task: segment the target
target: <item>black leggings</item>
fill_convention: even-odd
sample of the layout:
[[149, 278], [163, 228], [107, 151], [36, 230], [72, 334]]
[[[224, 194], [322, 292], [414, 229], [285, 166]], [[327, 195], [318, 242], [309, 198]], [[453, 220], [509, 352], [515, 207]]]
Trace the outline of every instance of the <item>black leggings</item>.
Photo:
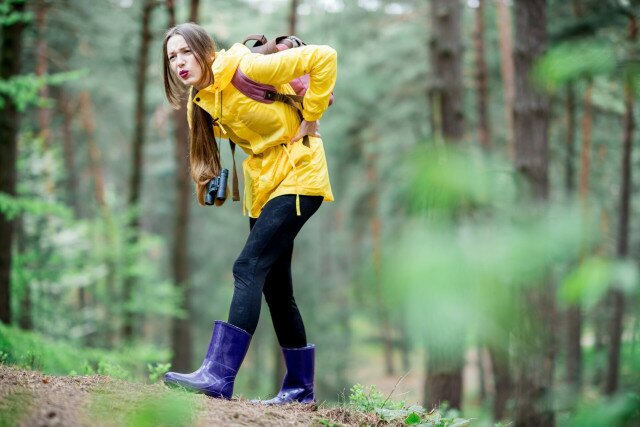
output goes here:
[[291, 263], [294, 239], [306, 221], [317, 211], [323, 200], [323, 196], [300, 196], [301, 217], [296, 215], [296, 195], [283, 195], [270, 200], [264, 207], [258, 219], [250, 218], [250, 233], [242, 252], [233, 265], [234, 291], [230, 309], [228, 322], [243, 329], [253, 335], [258, 323], [263, 291], [270, 311], [275, 331], [280, 345], [287, 348], [299, 348], [307, 345], [304, 325], [293, 295], [293, 288], [291, 272]]

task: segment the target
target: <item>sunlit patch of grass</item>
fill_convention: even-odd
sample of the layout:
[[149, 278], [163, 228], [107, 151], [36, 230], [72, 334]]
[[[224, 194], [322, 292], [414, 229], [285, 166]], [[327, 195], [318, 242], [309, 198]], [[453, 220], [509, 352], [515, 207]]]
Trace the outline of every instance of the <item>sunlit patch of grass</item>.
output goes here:
[[106, 421], [115, 425], [125, 425], [133, 427], [162, 426], [186, 426], [193, 425], [195, 417], [198, 411], [198, 403], [200, 396], [177, 389], [159, 389], [149, 392], [149, 387], [139, 390], [133, 391], [122, 385], [115, 384], [111, 386], [102, 386], [93, 390], [89, 406], [89, 416], [93, 421], [102, 423]]

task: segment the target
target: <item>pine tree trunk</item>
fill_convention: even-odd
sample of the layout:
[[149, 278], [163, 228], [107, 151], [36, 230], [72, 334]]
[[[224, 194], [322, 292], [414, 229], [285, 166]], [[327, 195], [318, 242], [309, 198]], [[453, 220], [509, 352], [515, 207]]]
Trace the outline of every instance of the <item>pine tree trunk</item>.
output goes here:
[[[82, 218], [78, 185], [79, 180], [76, 166], [74, 145], [73, 143], [72, 124], [73, 116], [71, 112], [70, 101], [67, 93], [64, 89], [60, 88], [55, 91], [58, 101], [57, 103], [59, 112], [62, 117], [61, 129], [64, 167], [65, 171], [64, 185], [63, 186], [66, 190], [67, 202], [73, 209], [76, 218]], [[86, 305], [87, 299], [85, 286], [78, 287], [78, 310], [82, 311]]]
[[441, 132], [444, 138], [453, 142], [460, 141], [464, 135], [464, 119], [462, 103], [463, 99], [461, 22], [461, 5], [458, 1], [440, 0], [433, 0], [431, 4], [432, 30], [430, 41], [430, 49], [432, 69], [431, 79], [432, 85], [430, 93], [432, 98], [431, 105], [435, 105], [441, 116]]
[[[151, 40], [151, 13], [156, 4], [155, 0], [147, 0], [143, 6], [142, 20], [135, 90], [136, 95], [135, 118], [135, 126], [132, 144], [131, 173], [129, 185], [129, 193], [128, 204], [132, 217], [129, 223], [129, 230], [130, 236], [128, 240], [129, 249], [133, 247], [138, 243], [140, 224], [140, 191], [142, 187], [143, 169], [143, 152], [146, 130], [145, 96], [147, 83], [146, 72], [148, 65], [148, 57]], [[130, 311], [125, 309], [123, 316], [123, 322], [122, 335], [125, 340], [131, 340], [133, 336], [134, 316]], [[123, 294], [123, 301], [125, 305], [130, 301], [135, 283], [135, 279], [129, 275], [124, 279]]]
[[484, 13], [484, 5], [487, 0], [480, 0], [474, 14], [474, 30], [473, 39], [476, 61], [476, 82], [478, 123], [477, 127], [478, 139], [480, 146], [486, 149], [490, 148], [491, 144], [491, 138], [489, 114], [489, 83], [487, 65], [485, 57], [485, 45], [484, 40], [485, 36]]
[[[378, 204], [378, 194], [377, 189], [373, 189], [370, 194], [369, 201], [370, 222], [373, 265], [373, 281], [372, 285], [375, 297], [379, 324], [379, 333], [383, 346], [383, 351], [385, 363], [385, 374], [390, 376], [394, 375], [395, 371], [393, 363], [393, 342], [391, 334], [391, 328], [388, 311], [382, 293], [382, 242], [381, 227], [382, 227]], [[375, 155], [370, 155], [367, 160], [368, 166], [368, 181], [373, 183], [378, 182], [378, 178], [376, 162], [377, 160]]]
[[[46, 38], [47, 22], [46, 18], [48, 10], [48, 6], [44, 0], [38, 0], [35, 2], [36, 30], [37, 35], [36, 48], [36, 75], [42, 77], [46, 75], [48, 71], [47, 56], [47, 42]], [[39, 136], [43, 139], [44, 143], [45, 151], [49, 150], [51, 143], [51, 133], [50, 129], [51, 113], [49, 107], [38, 107]], [[40, 88], [38, 94], [40, 98], [49, 98], [49, 87], [45, 85]], [[51, 170], [46, 170], [48, 180], [47, 185], [51, 185]], [[54, 188], [49, 188], [51, 193]]]
[[[435, 0], [431, 2], [431, 34], [429, 44], [432, 69], [431, 76], [432, 85], [430, 91], [431, 103], [433, 107], [432, 120], [436, 137], [452, 143], [462, 141], [464, 133], [462, 62], [462, 46], [461, 23], [462, 5], [459, 1]], [[459, 409], [462, 401], [462, 372], [464, 364], [464, 331], [453, 331], [448, 336], [448, 343], [431, 336], [426, 342], [428, 355], [427, 360], [427, 375], [425, 379], [425, 406], [430, 409], [446, 401], [450, 407]]]
[[297, 30], [297, 14], [298, 0], [291, 0], [290, 8], [289, 13], [289, 19], [288, 34], [291, 35], [295, 35]]
[[[536, 60], [545, 52], [547, 40], [546, 0], [515, 0], [516, 34], [514, 55], [516, 94], [514, 106], [515, 144], [515, 166], [528, 184], [534, 197], [544, 204], [548, 198], [549, 187], [548, 178], [548, 100], [533, 87], [530, 78], [532, 68]], [[522, 307], [520, 323], [517, 332], [516, 353], [515, 426], [555, 426], [554, 410], [546, 399], [551, 391], [553, 371], [555, 361], [554, 332], [555, 305], [553, 287], [547, 278], [537, 286], [525, 292], [521, 300]]]
[[493, 406], [493, 417], [495, 421], [499, 421], [505, 418], [508, 400], [512, 395], [512, 381], [511, 377], [508, 351], [501, 349], [498, 346], [492, 345], [488, 347], [488, 351], [491, 363], [494, 381], [495, 395]]
[[191, 0], [190, 5], [190, 18], [191, 22], [198, 23], [199, 21], [199, 4], [200, 4], [199, 0]]
[[498, 16], [499, 46], [501, 57], [501, 71], [503, 83], [503, 89], [505, 108], [505, 120], [507, 131], [507, 153], [510, 159], [514, 159], [514, 143], [514, 129], [513, 106], [515, 95], [515, 74], [512, 53], [513, 49], [512, 42], [513, 38], [512, 33], [511, 16], [507, 0], [496, 0]]
[[[632, 171], [631, 167], [632, 153], [632, 145], [635, 125], [634, 118], [634, 89], [632, 85], [631, 76], [625, 76], [625, 103], [624, 134], [621, 167], [621, 181], [618, 238], [616, 250], [616, 256], [621, 260], [625, 260], [629, 255], [629, 235]], [[608, 395], [612, 395], [617, 391], [619, 384], [620, 358], [622, 341], [624, 307], [625, 303], [624, 296], [619, 289], [612, 289], [610, 293], [612, 315], [609, 330], [609, 348], [607, 362], [607, 369], [604, 388], [604, 392]], [[637, 39], [638, 27], [636, 19], [632, 14], [629, 24], [629, 38], [630, 44], [634, 44]]]
[[182, 308], [187, 316], [183, 318], [173, 318], [172, 323], [172, 343], [173, 353], [172, 364], [173, 368], [179, 371], [189, 369], [192, 361], [191, 292], [189, 277], [189, 246], [188, 241], [190, 221], [189, 210], [192, 198], [191, 193], [191, 179], [190, 175], [188, 131], [185, 112], [187, 108], [183, 105], [181, 109], [173, 112], [175, 150], [176, 158], [176, 199], [172, 253], [172, 267], [174, 284], [181, 290], [183, 297]]
[[[173, 281], [183, 296], [182, 308], [186, 314], [186, 318], [173, 318], [171, 324], [172, 354], [172, 369], [179, 371], [186, 371], [190, 369], [193, 357], [192, 319], [191, 314], [191, 289], [189, 281], [189, 270], [188, 241], [190, 220], [189, 209], [191, 202], [191, 180], [189, 158], [189, 133], [186, 115], [186, 99], [181, 104], [180, 109], [174, 111], [171, 117], [174, 129], [174, 140], [176, 163], [176, 200], [173, 232], [172, 259], [172, 265]], [[169, 0], [167, 6], [169, 17], [169, 27], [176, 26], [174, 2]], [[192, 2], [191, 17], [192, 22], [197, 22], [198, 13], [197, 2]]]
[[[87, 344], [92, 345], [101, 340], [107, 345], [115, 344], [117, 334], [113, 321], [118, 315], [115, 309], [117, 303], [116, 286], [116, 270], [114, 257], [114, 244], [112, 240], [111, 230], [112, 226], [111, 214], [105, 198], [104, 181], [100, 151], [95, 139], [95, 124], [93, 116], [93, 108], [90, 93], [84, 90], [79, 97], [82, 126], [85, 136], [86, 144], [88, 148], [89, 166], [93, 180], [95, 201], [107, 231], [103, 237], [107, 248], [105, 263], [107, 272], [105, 279], [106, 293], [105, 310], [107, 317], [106, 327], [101, 329], [102, 337], [87, 336]], [[85, 293], [85, 298], [89, 297]]]
[[569, 83], [566, 89], [566, 127], [567, 131], [566, 136], [565, 174], [565, 188], [568, 196], [572, 196], [575, 190], [575, 170], [574, 166], [575, 146], [576, 114], [575, 90], [573, 84]]
[[71, 102], [67, 93], [63, 88], [58, 91], [58, 103], [59, 111], [62, 117], [61, 131], [62, 135], [63, 153], [64, 166], [66, 173], [64, 186], [67, 190], [67, 197], [68, 203], [72, 206], [76, 218], [81, 218], [83, 215], [80, 203], [79, 186], [78, 188], [79, 179], [77, 170], [73, 138], [72, 127], [73, 115], [71, 111]]
[[579, 188], [579, 196], [584, 210], [586, 210], [586, 205], [588, 201], [589, 185], [591, 158], [591, 138], [593, 123], [593, 115], [592, 94], [593, 84], [590, 80], [584, 94], [583, 107], [582, 134], [581, 159], [581, 164]]
[[[20, 115], [15, 104], [11, 98], [5, 94], [1, 94], [5, 106], [0, 111], [0, 193], [16, 196], [16, 171], [18, 138]], [[11, 284], [12, 252], [15, 224], [15, 220], [9, 219], [0, 212], [0, 321], [6, 324], [11, 324], [12, 320], [11, 311]], [[2, 35], [0, 51], [0, 78], [6, 80], [20, 73], [21, 63], [22, 37], [25, 23], [19, 20], [2, 28]], [[22, 14], [25, 9], [24, 3], [12, 2], [8, 6], [13, 13]]]
[[[582, 314], [579, 306], [568, 307], [565, 313], [566, 323], [565, 345], [567, 373], [567, 382], [575, 389], [579, 389], [581, 382], [582, 361], [581, 354], [581, 340]], [[568, 197], [572, 197], [575, 191], [575, 171], [574, 167], [576, 112], [575, 92], [573, 84], [569, 83], [566, 89], [566, 100], [565, 104], [566, 116], [566, 144], [565, 167], [565, 192]]]
[[[582, 312], [579, 304], [568, 308], [566, 312], [566, 353], [567, 381], [570, 386], [577, 390], [581, 387], [582, 373], [581, 335], [582, 327]], [[589, 81], [584, 95], [583, 104], [582, 133], [580, 177], [579, 188], [579, 196], [584, 217], [588, 216], [589, 182], [591, 167], [591, 138], [593, 123], [592, 92], [593, 83]], [[571, 165], [573, 154], [573, 144], [575, 107], [573, 93], [568, 91], [567, 102], [567, 120], [568, 124], [567, 133], [567, 172], [566, 185], [568, 193], [573, 183], [573, 169]]]

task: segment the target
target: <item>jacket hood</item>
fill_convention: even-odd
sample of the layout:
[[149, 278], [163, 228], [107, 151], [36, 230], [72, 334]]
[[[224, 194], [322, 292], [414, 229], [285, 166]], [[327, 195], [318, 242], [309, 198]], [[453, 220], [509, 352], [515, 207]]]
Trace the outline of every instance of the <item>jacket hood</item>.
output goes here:
[[223, 91], [232, 79], [235, 72], [241, 60], [246, 54], [251, 53], [250, 49], [244, 45], [236, 42], [229, 50], [222, 50], [217, 53], [212, 65], [212, 70], [214, 77], [214, 83], [205, 89], [212, 91]]

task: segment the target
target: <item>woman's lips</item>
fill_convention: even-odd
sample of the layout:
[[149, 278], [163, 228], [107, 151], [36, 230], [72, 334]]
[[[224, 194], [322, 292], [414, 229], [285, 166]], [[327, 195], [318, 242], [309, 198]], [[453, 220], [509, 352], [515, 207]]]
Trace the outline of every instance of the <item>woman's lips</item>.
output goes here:
[[189, 73], [187, 70], [183, 70], [179, 72], [179, 75], [182, 79], [186, 79], [188, 77]]

